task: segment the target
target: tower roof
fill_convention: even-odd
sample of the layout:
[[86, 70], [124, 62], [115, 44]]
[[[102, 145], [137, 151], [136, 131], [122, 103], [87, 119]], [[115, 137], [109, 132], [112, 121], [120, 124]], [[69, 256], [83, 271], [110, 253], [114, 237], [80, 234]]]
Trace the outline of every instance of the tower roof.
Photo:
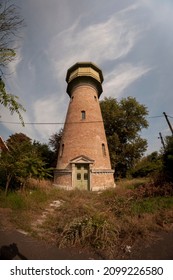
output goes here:
[[102, 88], [103, 76], [101, 69], [98, 66], [91, 62], [78, 62], [68, 69], [66, 77], [66, 82], [68, 83], [67, 92], [70, 96], [71, 85], [72, 87], [73, 82], [80, 79], [80, 80], [88, 78], [89, 78], [96, 82], [95, 83], [97, 87], [98, 91], [98, 93], [99, 97], [102, 92]]

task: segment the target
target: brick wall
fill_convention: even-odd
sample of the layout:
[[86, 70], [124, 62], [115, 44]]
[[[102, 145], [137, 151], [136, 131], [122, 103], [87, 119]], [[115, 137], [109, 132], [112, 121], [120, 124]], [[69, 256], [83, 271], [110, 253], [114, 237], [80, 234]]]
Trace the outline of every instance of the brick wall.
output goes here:
[[[94, 160], [94, 168], [104, 168], [111, 169], [109, 155], [102, 117], [99, 103], [96, 90], [92, 86], [84, 84], [79, 86], [74, 89], [67, 113], [63, 136], [61, 146], [61, 148], [63, 144], [63, 155], [61, 149], [60, 152], [57, 167], [59, 169], [63, 169], [67, 167], [69, 160], [70, 160], [80, 155], [84, 155]], [[85, 111], [86, 115], [86, 119], [82, 121], [82, 111]], [[102, 145], [104, 145], [105, 153], [103, 153], [103, 149]]]
[[[62, 172], [64, 170], [72, 172], [71, 167], [71, 160], [82, 155], [89, 158], [91, 160], [93, 160], [90, 179], [91, 177], [90, 188], [93, 190], [108, 188], [114, 186], [113, 171], [112, 173], [108, 148], [100, 106], [98, 98], [102, 91], [101, 83], [103, 79], [100, 69], [98, 69], [97, 77], [94, 79], [95, 72], [97, 68], [91, 64], [87, 62], [87, 69], [81, 70], [81, 66], [85, 68], [85, 63], [78, 63], [68, 70], [67, 75], [67, 79], [68, 85], [67, 89], [70, 99], [62, 138], [60, 148], [55, 175], [55, 184], [62, 186], [68, 186], [72, 187], [74, 184], [67, 174]], [[92, 170], [103, 170], [100, 172], [95, 172]], [[94, 73], [90, 68], [94, 67]], [[80, 76], [82, 72], [83, 77]], [[77, 70], [76, 67], [80, 67]]]

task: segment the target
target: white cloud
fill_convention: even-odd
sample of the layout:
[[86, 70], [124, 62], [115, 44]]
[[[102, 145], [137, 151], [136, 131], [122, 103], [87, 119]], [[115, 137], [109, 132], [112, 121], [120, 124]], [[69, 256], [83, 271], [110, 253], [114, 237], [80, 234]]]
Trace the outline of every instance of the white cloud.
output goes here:
[[[130, 6], [126, 5], [126, 8], [117, 12], [112, 11], [103, 16], [97, 17], [107, 8], [106, 3], [96, 11], [94, 20], [89, 14], [91, 7], [85, 10], [81, 9], [79, 4], [79, 16], [75, 18], [70, 7], [71, 1], [66, 1], [67, 14], [64, 9], [64, 1], [61, 8], [63, 11], [58, 10], [58, 14], [64, 13], [60, 18], [55, 10], [53, 5], [48, 8], [49, 14], [45, 19], [42, 12], [47, 13], [46, 5], [41, 1], [36, 10], [31, 7], [29, 0], [27, 2], [30, 7], [28, 17], [28, 32], [23, 45], [19, 52], [18, 60], [11, 66], [16, 75], [12, 75], [10, 91], [20, 97], [20, 102], [27, 105], [27, 113], [23, 114], [26, 122], [63, 122], [65, 117], [68, 103], [68, 97], [65, 92], [66, 88], [65, 78], [67, 69], [78, 61], [91, 61], [108, 70], [103, 73], [105, 78], [104, 89], [104, 93], [110, 95], [117, 97], [122, 94], [124, 90], [138, 79], [147, 73], [151, 68], [145, 63], [146, 66], [136, 59], [136, 61], [130, 60], [130, 54], [141, 38], [146, 27], [145, 22], [141, 24], [141, 19], [135, 17], [139, 11], [139, 17], [142, 13], [141, 4], [138, 3]], [[23, 128], [8, 124], [7, 127], [15, 133], [16, 130], [21, 131], [33, 139], [37, 139], [40, 141], [47, 141], [51, 134], [60, 129], [61, 125], [27, 125]], [[36, 11], [38, 11], [42, 17], [38, 17]], [[13, 121], [18, 120], [18, 117], [13, 117]], [[11, 117], [6, 117], [5, 120], [11, 120]], [[34, 9], [34, 16], [30, 19]], [[71, 23], [70, 27], [63, 29]], [[66, 19], [63, 19], [66, 13]], [[115, 11], [117, 7], [115, 3]]]
[[[10, 114], [8, 109], [4, 108], [1, 108], [1, 118], [0, 120], [5, 127], [11, 131], [11, 134], [16, 133], [20, 133], [20, 132], [25, 134], [32, 139], [35, 139], [37, 135], [37, 131], [35, 130], [33, 125], [25, 125], [24, 128], [20, 122], [18, 115], [15, 113], [12, 115]], [[27, 123], [31, 121], [27, 113], [21, 112], [22, 114], [22, 116], [25, 122]]]
[[138, 79], [144, 75], [149, 71], [151, 70], [151, 68], [143, 66], [134, 66], [130, 64], [121, 64], [115, 69], [111, 72], [106, 75], [105, 78], [106, 83], [104, 85], [104, 92], [110, 96], [116, 96], [116, 97], [120, 96], [125, 89]]
[[[50, 97], [39, 99], [35, 102], [33, 107], [34, 117], [36, 123], [49, 123], [49, 124], [35, 125], [35, 128], [39, 134], [40, 138], [45, 141], [47, 139], [54, 133], [58, 131], [63, 125], [64, 119], [64, 115], [66, 114], [62, 114], [62, 107], [63, 101], [61, 100], [64, 96], [60, 98], [57, 97], [57, 94], [53, 95], [50, 96]], [[60, 123], [58, 124], [51, 124], [52, 123]]]
[[[131, 19], [128, 17], [128, 13], [132, 8], [131, 6], [125, 10], [114, 14], [106, 21], [93, 24], [92, 23], [82, 29], [80, 18], [69, 28], [60, 33], [55, 37], [53, 39], [50, 44], [50, 48], [48, 51], [52, 60], [52, 66], [54, 67], [56, 75], [61, 79], [63, 78], [66, 71], [71, 65], [78, 61], [92, 61], [97, 64], [101, 64], [107, 61], [115, 60], [126, 56], [132, 49], [135, 45], [142, 31], [140, 27], [132, 23]], [[135, 9], [134, 5], [132, 9]]]

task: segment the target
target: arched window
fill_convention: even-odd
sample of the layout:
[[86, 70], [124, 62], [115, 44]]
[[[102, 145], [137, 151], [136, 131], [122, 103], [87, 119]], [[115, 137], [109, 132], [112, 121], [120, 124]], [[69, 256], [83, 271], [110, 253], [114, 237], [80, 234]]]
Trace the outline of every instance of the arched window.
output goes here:
[[62, 144], [61, 148], [61, 152], [60, 156], [62, 157], [63, 156], [64, 148], [64, 144]]
[[83, 111], [81, 111], [81, 116], [82, 120], [86, 119], [86, 113], [83, 109]]
[[105, 145], [106, 144], [102, 143], [102, 150], [103, 156], [106, 156], [106, 152]]

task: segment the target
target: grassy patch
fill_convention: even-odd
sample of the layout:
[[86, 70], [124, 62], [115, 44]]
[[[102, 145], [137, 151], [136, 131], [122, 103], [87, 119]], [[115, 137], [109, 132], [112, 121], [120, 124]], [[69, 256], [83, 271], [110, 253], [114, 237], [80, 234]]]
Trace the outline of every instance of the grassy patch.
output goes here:
[[2, 208], [10, 208], [14, 210], [16, 209], [20, 210], [18, 209], [25, 209], [26, 205], [25, 200], [24, 200], [22, 195], [18, 193], [14, 192], [10, 192], [8, 196], [5, 196], [4, 192], [1, 191], [0, 196], [0, 204]]
[[117, 181], [117, 186], [124, 189], [136, 189], [138, 187], [147, 183], [149, 179], [147, 178], [137, 178], [133, 179], [122, 179]]
[[159, 211], [167, 210], [168, 209], [173, 208], [173, 197], [153, 197], [151, 198], [145, 198], [134, 201], [131, 204], [132, 213], [135, 215], [146, 213], [155, 213]]

